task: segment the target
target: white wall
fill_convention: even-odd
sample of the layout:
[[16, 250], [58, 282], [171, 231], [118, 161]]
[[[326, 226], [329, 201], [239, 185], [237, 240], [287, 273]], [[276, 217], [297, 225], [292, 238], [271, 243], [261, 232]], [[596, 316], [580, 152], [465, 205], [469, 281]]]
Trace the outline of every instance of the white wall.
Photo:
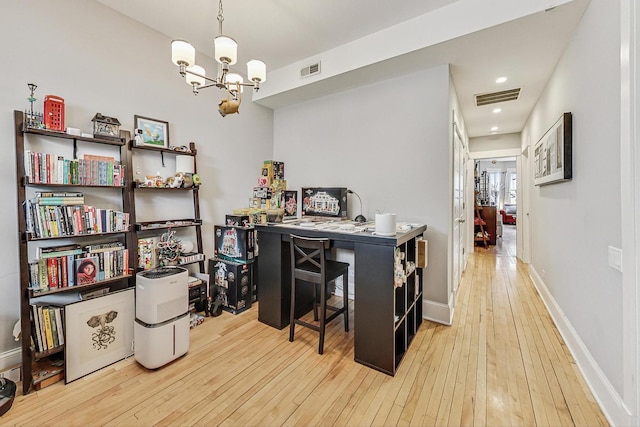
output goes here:
[[611, 416], [622, 408], [607, 408], [606, 401], [618, 401], [623, 389], [622, 296], [622, 274], [608, 265], [607, 246], [621, 248], [620, 137], [620, 66], [619, 3], [606, 0], [592, 0], [580, 24], [522, 132], [523, 144], [534, 144], [563, 112], [573, 112], [573, 181], [531, 188], [530, 216], [531, 220], [531, 271], [534, 279], [588, 380], [597, 392], [604, 390], [611, 396], [598, 395]]
[[[79, 0], [60, 0], [53, 3], [43, 0], [26, 0], [17, 2], [3, 2], [0, 18], [0, 33], [4, 39], [5, 61], [0, 73], [0, 136], [3, 142], [5, 155], [0, 157], [1, 178], [6, 188], [4, 202], [0, 207], [0, 215], [5, 221], [5, 226], [0, 228], [0, 239], [5, 243], [0, 249], [0, 365], [2, 367], [2, 353], [16, 347], [10, 332], [19, 315], [19, 279], [13, 110], [28, 109], [28, 82], [38, 83], [36, 107], [41, 111], [45, 94], [54, 94], [65, 98], [66, 125], [91, 130], [90, 121], [96, 112], [116, 117], [122, 122], [122, 129], [133, 130], [134, 114], [169, 121], [170, 144], [180, 145], [195, 141], [199, 150], [198, 167], [204, 183], [200, 191], [201, 215], [204, 221], [203, 235], [206, 255], [213, 256], [213, 224], [224, 222], [224, 215], [236, 207], [246, 207], [263, 160], [272, 158], [273, 111], [251, 103], [251, 95], [245, 96], [240, 114], [222, 118], [217, 111], [217, 103], [224, 93], [216, 89], [204, 90], [195, 98], [170, 59], [170, 39], [93, 1]], [[198, 60], [210, 73], [215, 69], [213, 61], [208, 61], [199, 53]], [[161, 217], [170, 217], [170, 213], [164, 212]]]
[[489, 135], [481, 137], [469, 138], [469, 151], [474, 152], [489, 151], [520, 148], [521, 144], [521, 137], [520, 133], [510, 133], [506, 134], [501, 134]]
[[[446, 64], [428, 70], [278, 109], [274, 113], [274, 158], [285, 161], [288, 187], [298, 189], [303, 186], [345, 186], [357, 192], [362, 199], [364, 216], [373, 219], [376, 211], [397, 212], [399, 221], [423, 222], [429, 226], [425, 236], [429, 239], [430, 261], [425, 276], [425, 299], [447, 304], [447, 264], [450, 197], [450, 183], [449, 134], [449, 69]], [[350, 199], [349, 217], [353, 218], [358, 213], [359, 205], [355, 199]]]

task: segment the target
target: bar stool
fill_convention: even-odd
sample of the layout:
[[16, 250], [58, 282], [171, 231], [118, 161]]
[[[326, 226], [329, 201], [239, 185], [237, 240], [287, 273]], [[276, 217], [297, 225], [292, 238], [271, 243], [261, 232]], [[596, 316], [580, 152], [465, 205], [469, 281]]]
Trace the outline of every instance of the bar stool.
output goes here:
[[[307, 327], [319, 333], [319, 344], [318, 353], [323, 354], [325, 331], [325, 324], [344, 313], [345, 332], [349, 332], [348, 307], [348, 268], [350, 264], [326, 259], [325, 250], [330, 248], [330, 240], [326, 238], [307, 238], [291, 234], [290, 238], [291, 264], [291, 294], [290, 327], [289, 342], [294, 341], [295, 324]], [[319, 321], [319, 326], [299, 319], [295, 317], [297, 279], [312, 283], [314, 298], [314, 318]], [[343, 307], [334, 307], [327, 304], [327, 284], [341, 276], [343, 277]], [[317, 286], [320, 286], [320, 315], [318, 316], [316, 310], [318, 303], [316, 302]], [[327, 309], [334, 311], [330, 316], [326, 316]]]

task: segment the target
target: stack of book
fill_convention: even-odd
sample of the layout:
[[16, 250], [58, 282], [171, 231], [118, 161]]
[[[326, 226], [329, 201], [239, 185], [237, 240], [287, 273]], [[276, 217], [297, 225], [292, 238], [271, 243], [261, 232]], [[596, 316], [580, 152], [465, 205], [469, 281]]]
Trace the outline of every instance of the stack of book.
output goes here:
[[84, 197], [83, 193], [79, 192], [36, 192], [36, 203], [40, 205], [53, 206], [76, 205], [84, 205]]
[[40, 247], [36, 252], [38, 259], [30, 263], [30, 289], [36, 294], [79, 285], [84, 285], [123, 276], [128, 274], [129, 264], [128, 249], [120, 242], [111, 242], [82, 247], [78, 244], [74, 244], [52, 247]]
[[[88, 205], [76, 204], [77, 201], [84, 200], [82, 195], [68, 196], [37, 197], [26, 201], [25, 209], [27, 232], [38, 238], [44, 238], [127, 231], [129, 228], [129, 213], [122, 212], [110, 209], [100, 209]], [[80, 193], [63, 193], [67, 194], [82, 194]]]
[[63, 156], [26, 150], [24, 158], [25, 164], [25, 178], [28, 183], [34, 183], [84, 185], [119, 186], [124, 186], [125, 167], [113, 157], [84, 154], [83, 159], [67, 159]]
[[31, 305], [32, 315], [32, 334], [35, 348], [38, 353], [50, 350], [64, 345], [63, 307], [53, 306], [34, 305]]

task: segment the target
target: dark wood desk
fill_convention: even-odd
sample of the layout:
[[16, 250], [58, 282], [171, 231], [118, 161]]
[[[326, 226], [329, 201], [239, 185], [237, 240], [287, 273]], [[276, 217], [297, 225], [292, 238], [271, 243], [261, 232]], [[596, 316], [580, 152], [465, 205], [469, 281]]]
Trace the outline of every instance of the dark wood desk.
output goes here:
[[397, 248], [405, 254], [402, 264], [405, 271], [408, 262], [415, 262], [417, 253], [416, 242], [426, 229], [426, 225], [418, 225], [407, 231], [392, 237], [377, 236], [369, 232], [350, 233], [327, 230], [321, 230], [293, 225], [257, 225], [259, 250], [258, 262], [259, 272], [259, 321], [281, 330], [289, 324], [291, 283], [290, 276], [290, 259], [289, 234], [311, 237], [325, 237], [331, 239], [335, 248], [354, 250], [354, 286], [355, 293], [354, 322], [354, 352], [356, 361], [390, 375], [394, 375], [401, 360], [422, 322], [422, 270], [417, 268], [407, 276], [407, 282], [400, 287], [394, 287], [394, 255]]

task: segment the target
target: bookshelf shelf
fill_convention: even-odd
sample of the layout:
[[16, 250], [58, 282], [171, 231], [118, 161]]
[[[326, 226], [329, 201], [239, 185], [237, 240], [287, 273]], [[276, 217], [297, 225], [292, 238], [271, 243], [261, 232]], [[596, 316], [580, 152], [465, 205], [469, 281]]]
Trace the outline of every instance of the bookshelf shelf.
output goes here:
[[36, 187], [42, 187], [47, 188], [47, 187], [70, 188], [100, 188], [119, 189], [121, 190], [127, 187], [123, 185], [101, 185], [79, 184], [69, 184], [47, 183], [32, 183], [28, 182], [27, 176], [22, 178], [23, 186]]
[[183, 151], [166, 148], [155, 147], [149, 146], [139, 146], [135, 145], [135, 141], [129, 141], [129, 145], [130, 149], [135, 150], [153, 151], [157, 152], [173, 154], [180, 155], [184, 155], [197, 156], [197, 150], [195, 150], [195, 145], [191, 147], [189, 151]]
[[34, 359], [36, 360], [40, 360], [56, 354], [58, 354], [64, 351], [65, 346], [61, 345], [52, 349], [41, 352], [37, 352], [32, 348], [34, 352]]
[[[126, 176], [130, 176], [130, 154], [126, 142], [129, 138], [129, 132], [120, 132], [124, 138], [114, 139], [85, 137], [42, 129], [25, 128], [25, 113], [14, 111], [18, 215], [20, 274], [20, 311], [22, 363], [23, 374], [22, 393], [27, 394], [33, 389], [38, 390], [64, 378], [64, 345], [53, 346], [64, 341], [64, 312], [50, 302], [38, 301], [39, 296], [61, 295], [107, 287], [109, 292], [132, 287], [135, 283], [132, 269], [136, 253], [130, 224], [131, 194], [130, 180], [122, 180]], [[89, 206], [71, 198], [78, 197], [70, 194], [47, 196], [42, 193], [80, 193], [77, 188], [83, 188], [82, 195], [94, 193], [107, 200], [115, 209]], [[97, 272], [103, 272], [105, 276], [118, 275], [107, 279], [80, 284], [80, 269], [84, 261], [90, 259]], [[49, 138], [68, 140], [70, 144], [49, 144]], [[33, 149], [44, 146], [56, 152], [37, 152]], [[82, 143], [83, 158], [78, 159], [78, 143]], [[45, 331], [49, 340], [53, 333], [54, 341], [44, 345]], [[41, 315], [40, 308], [49, 308], [49, 314]], [[63, 200], [43, 200], [49, 197], [70, 198]], [[86, 233], [81, 231], [94, 230], [118, 230]], [[77, 250], [67, 250], [67, 246], [77, 246]], [[45, 248], [47, 242], [58, 242]], [[105, 193], [104, 188], [117, 191]], [[33, 260], [33, 253], [40, 257]], [[78, 165], [86, 166], [78, 171]]]
[[[52, 131], [44, 129], [40, 129], [30, 128], [24, 127], [23, 134], [40, 135], [50, 137], [61, 138], [75, 141], [79, 141], [103, 144], [110, 145], [121, 146], [125, 146], [125, 141], [121, 139], [113, 139], [84, 137], [80, 136], [67, 134], [67, 133]], [[21, 112], [17, 112], [21, 114]]]
[[137, 183], [133, 182], [133, 187], [134, 189], [143, 190], [161, 190], [168, 191], [166, 190], [181, 191], [198, 191], [199, 189], [200, 188], [196, 186], [192, 187], [181, 188], [161, 187], [157, 187], [147, 186]]
[[132, 274], [128, 274], [101, 280], [96, 280], [95, 282], [84, 284], [82, 284], [54, 289], [42, 292], [36, 292], [31, 289], [31, 296], [35, 298], [37, 297], [54, 294], [70, 292], [76, 292], [80, 290], [85, 290], [92, 287], [102, 286], [125, 279], [129, 279], [132, 278]]
[[198, 219], [179, 219], [177, 220], [165, 220], [145, 222], [140, 222], [135, 224], [136, 229], [138, 232], [149, 231], [153, 231], [165, 229], [178, 228], [185, 227], [202, 226], [202, 220]]
[[78, 234], [70, 235], [66, 235], [47, 237], [32, 237], [30, 232], [24, 232], [25, 237], [26, 236], [25, 240], [31, 242], [52, 240], [69, 239], [86, 238], [93, 237], [93, 238], [102, 236], [115, 235], [125, 234], [130, 232], [130, 230], [125, 230], [121, 231], [117, 231], [97, 233]]

